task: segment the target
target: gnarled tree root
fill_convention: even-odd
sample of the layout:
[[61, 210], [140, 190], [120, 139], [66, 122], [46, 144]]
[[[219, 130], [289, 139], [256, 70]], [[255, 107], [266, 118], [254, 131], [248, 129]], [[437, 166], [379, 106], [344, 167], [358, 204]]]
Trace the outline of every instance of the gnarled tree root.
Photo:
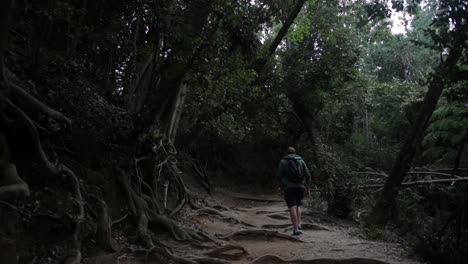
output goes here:
[[280, 233], [276, 231], [266, 230], [244, 230], [242, 231], [237, 232], [224, 236], [219, 236], [220, 239], [230, 240], [255, 239], [266, 239], [264, 240], [277, 239], [286, 240], [296, 242], [304, 243], [305, 241], [296, 238], [292, 236]]
[[27, 183], [22, 180], [17, 173], [16, 167], [13, 163], [9, 163], [2, 168], [0, 168], [0, 175], [3, 177], [0, 177], [0, 197], [5, 198], [19, 196], [29, 196], [30, 192]]
[[75, 248], [75, 254], [68, 257], [64, 264], [77, 264], [81, 263], [82, 258], [81, 249], [81, 241], [80, 237], [81, 224], [84, 220], [85, 216], [84, 209], [84, 201], [81, 194], [80, 186], [79, 181], [77, 177], [73, 171], [64, 165], [59, 165], [58, 171], [62, 174], [69, 177], [71, 181], [73, 190], [75, 196], [75, 200], [78, 206], [78, 214], [75, 220], [75, 228], [73, 234], [73, 244]]
[[263, 214], [261, 215], [266, 214], [271, 214], [280, 213], [283, 211], [279, 212], [281, 211], [273, 211], [263, 210], [259, 210], [261, 211], [257, 211], [256, 214], [258, 215]]
[[52, 118], [63, 122], [70, 126], [72, 123], [71, 119], [65, 116], [61, 113], [51, 108], [32, 96], [23, 89], [17, 85], [7, 80], [7, 84], [13, 94], [21, 98], [26, 102], [27, 102], [28, 106], [34, 109], [43, 113]]
[[25, 181], [19, 177], [15, 164], [8, 162], [9, 151], [7, 141], [5, 135], [0, 133], [0, 198], [3, 199], [12, 197], [29, 196], [30, 192], [29, 187]]
[[194, 211], [194, 215], [205, 216], [203, 215], [217, 217], [222, 220], [230, 223], [239, 224], [249, 227], [256, 227], [256, 226], [232, 217], [224, 215], [223, 213], [215, 209], [207, 207], [203, 207], [205, 208], [201, 208]]
[[[283, 229], [288, 230], [292, 229], [292, 225], [290, 224], [265, 224], [267, 225], [262, 225], [262, 228], [269, 229]], [[327, 228], [319, 225], [308, 223], [302, 223], [301, 226], [302, 230], [330, 230]]]
[[109, 251], [114, 252], [118, 251], [118, 246], [117, 242], [113, 238], [111, 229], [112, 223], [107, 211], [107, 206], [104, 201], [100, 200], [98, 203], [98, 212], [97, 223], [96, 240], [99, 246], [105, 250]]
[[197, 262], [195, 263], [202, 264], [231, 264], [231, 262], [228, 262], [228, 261], [216, 258], [202, 257], [194, 257], [193, 260]]
[[173, 175], [178, 185], [180, 190], [179, 201], [180, 201], [178, 205], [169, 213], [169, 216], [172, 217], [178, 213], [184, 206], [184, 205], [188, 203], [193, 209], [199, 209], [199, 207], [193, 202], [192, 197], [192, 196], [189, 191], [184, 182], [179, 175], [182, 173], [178, 168], [176, 162], [172, 161], [168, 163]]
[[[73, 192], [75, 196], [75, 200], [78, 206], [78, 214], [75, 220], [75, 228], [72, 235], [73, 239], [72, 241], [75, 249], [74, 253], [65, 259], [64, 263], [70, 264], [81, 263], [81, 241], [79, 237], [81, 225], [84, 219], [84, 202], [81, 193], [79, 180], [72, 170], [62, 164], [53, 164], [48, 158], [42, 147], [38, 132], [34, 123], [25, 112], [14, 104], [7, 98], [1, 97], [2, 101], [8, 110], [20, 120], [26, 127], [30, 135], [33, 142], [33, 145], [42, 162], [53, 176], [64, 176], [68, 177], [72, 185]], [[18, 92], [20, 96], [24, 97], [28, 102], [39, 110], [52, 117], [71, 125], [71, 121], [60, 113], [49, 108], [33, 97], [28, 94], [19, 87], [11, 84], [11, 88], [14, 92]]]
[[198, 264], [197, 262], [184, 258], [179, 257], [172, 254], [167, 248], [161, 247], [151, 247], [153, 248], [149, 249], [146, 255], [145, 259], [145, 263], [165, 263], [172, 264], [170, 263], [179, 264]]
[[221, 259], [205, 257], [181, 257], [174, 255], [171, 251], [166, 248], [160, 247], [154, 247], [149, 249], [146, 255], [145, 260], [146, 263], [159, 263], [190, 264], [229, 264], [231, 263]]
[[162, 215], [158, 214], [148, 206], [148, 202], [135, 192], [131, 187], [124, 172], [120, 170], [119, 182], [125, 193], [128, 199], [132, 213], [137, 219], [137, 227], [139, 236], [145, 244], [146, 248], [153, 248], [154, 244], [149, 230], [149, 226], [161, 228], [168, 231], [173, 239], [177, 241], [192, 243], [199, 243], [204, 240], [216, 241], [207, 235], [193, 229], [179, 226], [171, 219]]
[[282, 202], [284, 201], [280, 199], [270, 198], [265, 198], [250, 196], [244, 196], [231, 193], [230, 196], [234, 198], [244, 200], [256, 202], [269, 203], [273, 203]]
[[225, 245], [221, 247], [206, 253], [204, 254], [211, 257], [233, 260], [238, 260], [245, 256], [249, 254], [247, 250], [243, 247], [238, 245]]
[[274, 255], [265, 255], [254, 260], [251, 264], [387, 264], [389, 263], [377, 260], [361, 258], [337, 259], [332, 259], [326, 258], [306, 260], [297, 259], [295, 260], [285, 260], [278, 256]]
[[212, 207], [212, 208], [217, 210], [220, 211], [229, 211], [230, 209], [222, 205], [215, 205], [210, 207]]
[[278, 220], [289, 220], [289, 217], [281, 214], [270, 214], [272, 215], [267, 215], [267, 217]]

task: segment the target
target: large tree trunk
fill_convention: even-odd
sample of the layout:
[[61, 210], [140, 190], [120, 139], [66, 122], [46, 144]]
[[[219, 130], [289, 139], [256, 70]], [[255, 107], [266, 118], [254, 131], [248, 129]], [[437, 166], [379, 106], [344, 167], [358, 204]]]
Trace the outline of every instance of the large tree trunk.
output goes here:
[[183, 32], [187, 32], [182, 40], [178, 43], [170, 43], [175, 46], [160, 69], [153, 68], [151, 72], [147, 70], [147, 74], [152, 74], [152, 81], [148, 84], [151, 85], [146, 93], [136, 95], [140, 98], [145, 98], [137, 114], [138, 118], [136, 122], [140, 124], [144, 127], [137, 128], [139, 134], [146, 133], [166, 134], [170, 130], [171, 118], [178, 102], [183, 80], [192, 66], [198, 46], [197, 42], [201, 37], [204, 26], [210, 13], [210, 1], [205, 0], [191, 1], [191, 6], [186, 10], [183, 23], [186, 28]]
[[413, 161], [417, 149], [422, 142], [425, 131], [428, 126], [431, 117], [435, 109], [444, 87], [447, 83], [447, 79], [450, 74], [451, 69], [457, 64], [462, 53], [460, 49], [455, 49], [450, 52], [449, 57], [436, 70], [434, 75], [430, 83], [429, 88], [419, 109], [414, 122], [406, 139], [399, 152], [395, 161], [390, 175], [384, 186], [383, 190], [379, 199], [367, 219], [367, 224], [376, 225], [384, 225], [389, 221], [396, 202], [396, 198], [401, 184]]

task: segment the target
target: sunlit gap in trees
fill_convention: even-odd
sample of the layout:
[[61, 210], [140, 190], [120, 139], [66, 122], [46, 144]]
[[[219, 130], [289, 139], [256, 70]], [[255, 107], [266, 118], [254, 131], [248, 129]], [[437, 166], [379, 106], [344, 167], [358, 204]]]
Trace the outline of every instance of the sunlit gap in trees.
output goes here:
[[[406, 35], [407, 30], [409, 25], [411, 24], [412, 16], [403, 11], [396, 11], [392, 6], [391, 0], [387, 3], [387, 7], [391, 10], [391, 18], [390, 16], [391, 24], [391, 31], [393, 35], [401, 34]], [[405, 9], [407, 6], [407, 4], [405, 0], [404, 3]]]

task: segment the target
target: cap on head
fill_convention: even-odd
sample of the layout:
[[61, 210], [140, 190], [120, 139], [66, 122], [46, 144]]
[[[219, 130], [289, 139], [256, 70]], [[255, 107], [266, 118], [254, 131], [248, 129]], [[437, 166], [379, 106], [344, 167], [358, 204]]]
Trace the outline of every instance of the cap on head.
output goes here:
[[290, 147], [287, 148], [287, 154], [295, 154], [296, 152], [295, 148], [290, 146]]

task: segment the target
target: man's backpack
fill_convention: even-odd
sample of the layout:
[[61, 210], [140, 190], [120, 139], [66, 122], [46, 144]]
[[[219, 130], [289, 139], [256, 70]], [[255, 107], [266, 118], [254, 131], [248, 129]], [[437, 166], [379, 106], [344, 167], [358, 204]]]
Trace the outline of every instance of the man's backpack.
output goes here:
[[295, 183], [303, 183], [304, 179], [304, 171], [303, 166], [300, 160], [290, 159], [288, 159], [288, 178], [287, 176], [288, 182]]

